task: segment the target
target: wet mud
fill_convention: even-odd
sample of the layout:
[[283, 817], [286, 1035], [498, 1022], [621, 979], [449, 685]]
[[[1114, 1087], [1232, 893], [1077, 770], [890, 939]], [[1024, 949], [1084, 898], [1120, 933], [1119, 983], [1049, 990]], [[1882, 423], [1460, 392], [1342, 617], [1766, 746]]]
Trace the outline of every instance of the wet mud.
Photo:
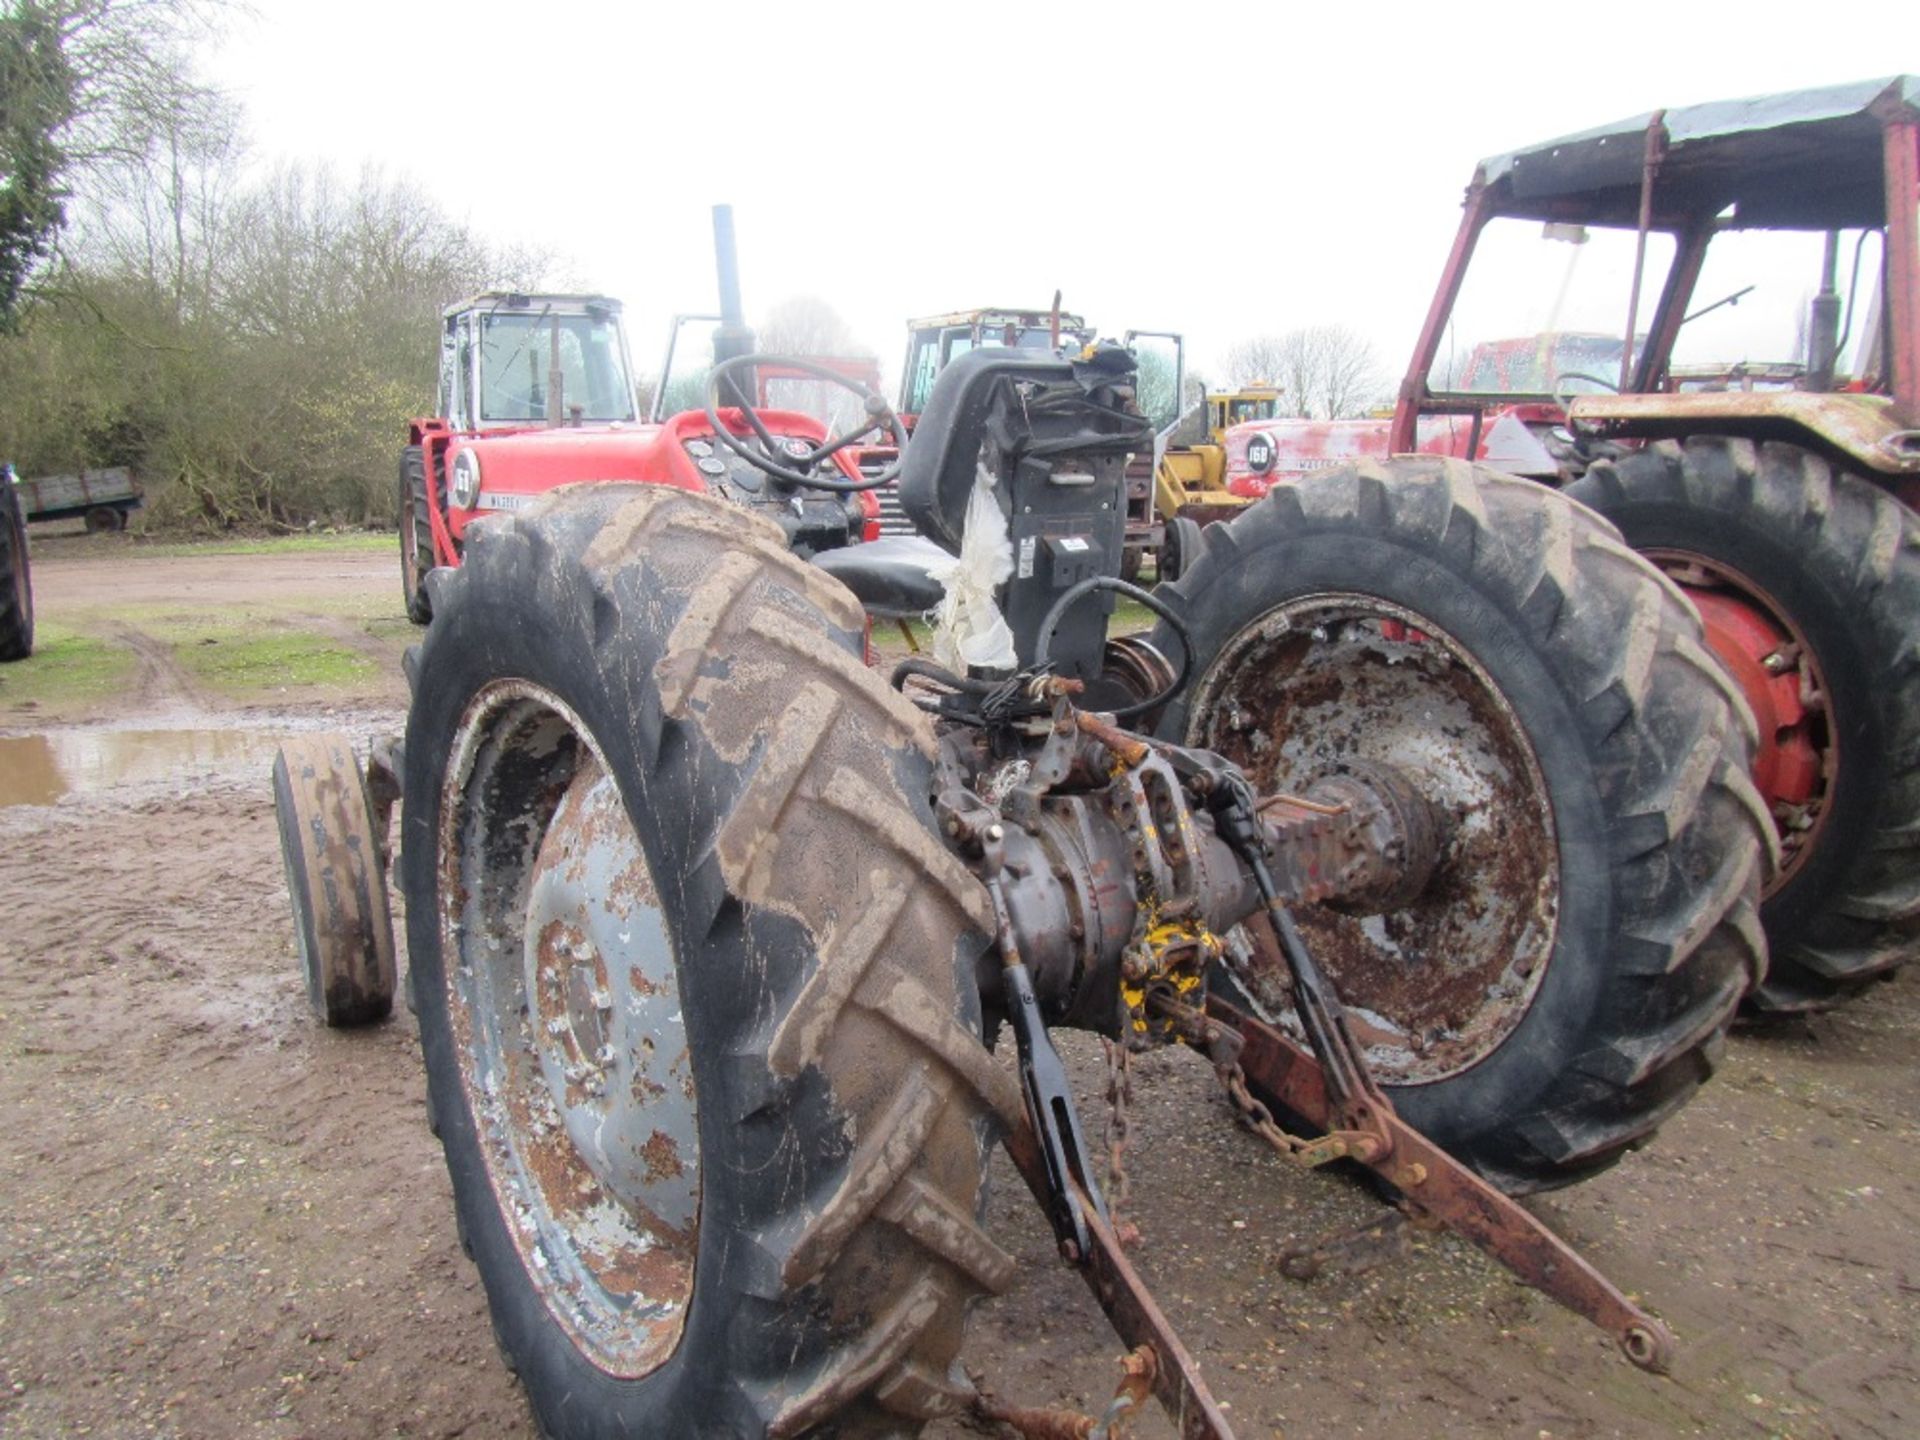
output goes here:
[[[525, 1401], [496, 1354], [476, 1273], [461, 1254], [439, 1148], [428, 1132], [416, 1029], [405, 1008], [368, 1032], [327, 1032], [308, 1015], [295, 957], [266, 770], [277, 733], [334, 725], [360, 736], [399, 724], [398, 706], [318, 694], [293, 707], [234, 715], [116, 713], [38, 733], [10, 720], [0, 779], [17, 798], [0, 809], [0, 1436], [338, 1440], [377, 1436], [531, 1436]], [[1733, 1036], [1719, 1076], [1651, 1144], [1593, 1183], [1528, 1202], [1677, 1331], [1680, 1357], [1666, 1380], [1635, 1371], [1604, 1338], [1447, 1238], [1417, 1233], [1379, 1269], [1291, 1281], [1279, 1269], [1283, 1247], [1377, 1218], [1372, 1194], [1340, 1175], [1296, 1173], [1233, 1122], [1204, 1064], [1181, 1054], [1145, 1056], [1133, 1073], [1130, 1215], [1144, 1235], [1134, 1255], [1245, 1438], [1415, 1435], [1912, 1437], [1920, 1425], [1920, 975], [1903, 976], [1831, 1015]], [[978, 1308], [962, 1360], [1005, 1401], [1098, 1410], [1112, 1391], [1122, 1350], [1006, 1163], [996, 1158], [990, 1231], [1021, 1263], [1012, 1291]], [[1091, 1132], [1102, 1129], [1105, 1075], [1097, 1045], [1072, 1034], [1063, 1043]], [[223, 560], [224, 583], [244, 585], [260, 560]], [[1172, 1427], [1149, 1411], [1135, 1435], [1170, 1440]], [[928, 1435], [959, 1440], [981, 1432], [941, 1420]], [[356, 584], [396, 589], [385, 561]]]

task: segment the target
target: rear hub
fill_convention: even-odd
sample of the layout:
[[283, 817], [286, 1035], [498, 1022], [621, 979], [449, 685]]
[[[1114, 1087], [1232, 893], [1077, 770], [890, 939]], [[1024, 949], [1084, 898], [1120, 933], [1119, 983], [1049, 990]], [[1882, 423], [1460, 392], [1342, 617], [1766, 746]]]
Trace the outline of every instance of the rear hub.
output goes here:
[[1560, 872], [1552, 814], [1537, 760], [1503, 697], [1464, 649], [1424, 617], [1371, 597], [1325, 593], [1289, 602], [1245, 629], [1226, 646], [1192, 707], [1209, 721], [1196, 741], [1238, 763], [1260, 790], [1355, 803], [1346, 791], [1368, 791], [1381, 812], [1368, 823], [1406, 833], [1393, 843], [1402, 884], [1385, 877], [1337, 904], [1302, 908], [1296, 918], [1312, 952], [1349, 1002], [1350, 1020], [1379, 1080], [1397, 1086], [1428, 1084], [1456, 1075], [1493, 1053], [1523, 1019], [1544, 977], [1556, 934]]
[[1651, 549], [1644, 553], [1684, 590], [1701, 615], [1710, 647], [1729, 673], [1755, 717], [1760, 740], [1751, 775], [1773, 814], [1781, 842], [1781, 866], [1765, 892], [1771, 895], [1789, 881], [1815, 849], [1837, 778], [1840, 750], [1829, 720], [1827, 683], [1814, 653], [1779, 603], [1748, 578], [1723, 563], [1681, 550]]

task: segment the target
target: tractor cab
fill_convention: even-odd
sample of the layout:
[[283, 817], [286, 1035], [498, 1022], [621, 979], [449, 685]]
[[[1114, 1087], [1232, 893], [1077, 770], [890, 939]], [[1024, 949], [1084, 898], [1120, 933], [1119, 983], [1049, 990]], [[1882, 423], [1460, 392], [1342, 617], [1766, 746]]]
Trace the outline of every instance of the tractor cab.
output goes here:
[[1788, 94], [1663, 110], [1482, 161], [1467, 191], [1462, 223], [1400, 392], [1389, 447], [1395, 452], [1433, 449], [1440, 431], [1457, 451], [1475, 456], [1502, 414], [1516, 414], [1552, 456], [1547, 473], [1577, 479], [1600, 442], [1675, 436], [1707, 425], [1759, 425], [1883, 477], [1920, 477], [1920, 295], [1920, 253], [1916, 247], [1916, 134], [1920, 132], [1920, 79], [1899, 77]]
[[935, 379], [954, 359], [975, 349], [1000, 348], [1035, 351], [1043, 355], [1063, 345], [1078, 350], [1092, 343], [1096, 335], [1081, 316], [1050, 310], [986, 307], [908, 321], [909, 341], [903, 369], [898, 409], [909, 430], [930, 400]]
[[629, 423], [637, 419], [631, 371], [619, 300], [600, 295], [487, 292], [448, 306], [443, 313], [440, 358], [440, 412], [454, 432], [474, 434], [547, 425]]
[[1231, 427], [1239, 424], [1273, 420], [1277, 415], [1282, 388], [1264, 383], [1254, 383], [1233, 391], [1210, 392], [1207, 397], [1209, 439], [1216, 445], [1224, 444], [1225, 432]]

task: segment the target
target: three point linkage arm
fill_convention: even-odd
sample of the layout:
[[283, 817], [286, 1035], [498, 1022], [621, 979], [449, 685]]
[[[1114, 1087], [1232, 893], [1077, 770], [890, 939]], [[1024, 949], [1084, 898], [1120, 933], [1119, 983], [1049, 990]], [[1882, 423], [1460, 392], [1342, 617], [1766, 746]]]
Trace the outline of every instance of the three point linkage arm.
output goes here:
[[[1078, 1267], [1126, 1343], [1154, 1352], [1152, 1387], [1186, 1438], [1229, 1437], [1232, 1431], [1193, 1362], [1121, 1248], [1091, 1165], [1065, 1070], [1047, 1034], [1050, 1024], [1093, 1029], [1138, 1049], [1177, 1041], [1207, 1053], [1249, 1121], [1292, 1161], [1310, 1166], [1347, 1158], [1369, 1167], [1397, 1192], [1401, 1209], [1455, 1229], [1526, 1281], [1612, 1334], [1636, 1366], [1663, 1373], [1672, 1357], [1672, 1336], [1530, 1214], [1404, 1123], [1372, 1075], [1333, 983], [1315, 961], [1288, 910], [1288, 901], [1373, 900], [1383, 911], [1430, 875], [1445, 839], [1393, 775], [1375, 768], [1299, 797], [1258, 797], [1239, 769], [1217, 755], [1147, 739], [1073, 706], [1074, 684], [1040, 677], [1019, 740], [956, 727], [944, 734], [935, 810], [950, 844], [988, 885], [998, 931], [982, 998], [1014, 1028], [1027, 1116], [1007, 1139], [1008, 1151], [1054, 1226], [1064, 1258]], [[1285, 961], [1304, 1046], [1208, 984], [1231, 966], [1225, 935], [1263, 916]], [[1318, 1139], [1285, 1135], [1269, 1106], [1321, 1130]]]

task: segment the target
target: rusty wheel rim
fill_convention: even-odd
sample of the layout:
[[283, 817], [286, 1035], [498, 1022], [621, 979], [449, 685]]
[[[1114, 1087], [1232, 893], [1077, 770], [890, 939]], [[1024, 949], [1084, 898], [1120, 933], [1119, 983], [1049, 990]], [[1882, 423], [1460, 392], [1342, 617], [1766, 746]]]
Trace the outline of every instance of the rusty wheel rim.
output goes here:
[[[1316, 780], [1366, 765], [1385, 765], [1407, 778], [1432, 807], [1443, 831], [1441, 856], [1432, 877], [1411, 905], [1385, 914], [1346, 913], [1330, 905], [1296, 910], [1304, 938], [1347, 1002], [1354, 1029], [1378, 1078], [1397, 1087], [1431, 1084], [1462, 1073], [1494, 1053], [1523, 1021], [1548, 971], [1557, 932], [1560, 885], [1557, 838], [1547, 787], [1532, 745], [1498, 687], [1464, 647], [1426, 616], [1366, 595], [1331, 593], [1302, 597], [1265, 613], [1234, 636], [1196, 686], [1190, 739], [1239, 763], [1262, 793], [1303, 794]], [[1294, 1025], [1284, 992], [1270, 989], [1265, 997]]]
[[576, 715], [553, 694], [522, 681], [501, 681], [483, 690], [469, 707], [452, 751], [443, 810], [442, 939], [445, 989], [466, 1099], [501, 1216], [535, 1290], [581, 1350], [610, 1375], [635, 1379], [658, 1368], [677, 1348], [692, 1294], [701, 1187], [696, 1094], [672, 938], [634, 825], [600, 748]]
[[[1640, 552], [1693, 599], [1704, 594], [1726, 594], [1760, 618], [1780, 643], [1765, 658], [1746, 654], [1739, 638], [1722, 629], [1703, 611], [1710, 646], [1721, 659], [1757, 717], [1773, 714], [1771, 707], [1757, 702], [1751, 677], [1756, 664], [1771, 678], [1791, 677], [1804, 713], [1793, 728], [1805, 727], [1804, 738], [1817, 757], [1816, 783], [1804, 804], [1792, 802], [1763, 786], [1763, 793], [1780, 842], [1780, 864], [1763, 889], [1763, 898], [1772, 896], [1793, 879], [1816, 850], [1827, 821], [1840, 772], [1841, 748], [1831, 717], [1827, 679], [1817, 655], [1785, 608], [1765, 589], [1736, 568], [1689, 550], [1655, 547]], [[1780, 734], [1762, 736], [1763, 747], [1780, 744]], [[1766, 662], [1779, 658], [1778, 669]]]

